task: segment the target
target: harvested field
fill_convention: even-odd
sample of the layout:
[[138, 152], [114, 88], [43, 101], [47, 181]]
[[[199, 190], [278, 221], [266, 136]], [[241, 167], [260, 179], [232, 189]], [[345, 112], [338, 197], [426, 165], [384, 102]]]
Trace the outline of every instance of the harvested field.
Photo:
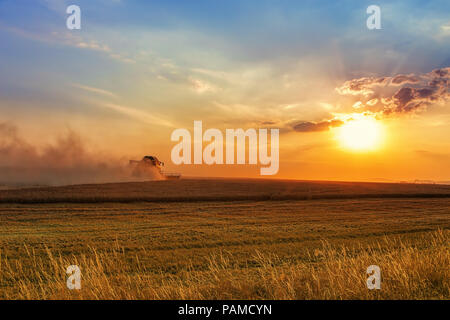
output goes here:
[[[0, 297], [14, 299], [306, 299], [449, 299], [450, 225], [450, 186], [426, 185], [240, 180], [181, 180], [118, 184], [92, 185], [0, 191]], [[78, 265], [82, 272], [82, 290], [75, 291], [67, 290], [65, 269], [72, 264]], [[366, 288], [366, 268], [372, 264], [380, 266], [382, 273], [382, 289], [371, 291]]]

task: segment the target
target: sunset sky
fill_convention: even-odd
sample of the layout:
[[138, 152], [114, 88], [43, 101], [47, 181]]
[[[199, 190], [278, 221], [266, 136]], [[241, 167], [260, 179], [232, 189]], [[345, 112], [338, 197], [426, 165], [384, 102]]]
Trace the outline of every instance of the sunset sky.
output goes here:
[[[170, 152], [175, 143], [170, 140], [171, 133], [178, 128], [192, 129], [194, 120], [202, 120], [204, 128], [280, 128], [280, 171], [274, 178], [343, 180], [425, 180], [450, 181], [450, 1], [242, 1], [144, 1], [128, 0], [44, 1], [0, 0], [0, 166], [13, 166], [19, 155], [40, 152], [69, 132], [75, 133], [83, 142], [83, 147], [100, 156], [124, 159], [152, 154], [164, 160], [169, 168], [193, 176], [226, 176], [259, 177], [259, 166], [174, 166], [170, 160]], [[67, 30], [66, 25], [66, 7], [71, 4], [80, 5], [82, 14], [81, 30]], [[368, 30], [366, 9], [371, 3], [381, 6], [381, 30]]]

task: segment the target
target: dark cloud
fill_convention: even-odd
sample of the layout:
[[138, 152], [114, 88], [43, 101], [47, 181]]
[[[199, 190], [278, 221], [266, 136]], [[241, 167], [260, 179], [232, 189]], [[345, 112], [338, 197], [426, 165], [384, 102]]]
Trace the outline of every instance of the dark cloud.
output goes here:
[[[393, 77], [371, 78], [364, 78], [354, 79], [347, 81], [340, 87], [336, 88], [337, 92], [343, 95], [349, 95], [358, 96], [364, 101], [357, 104], [359, 109], [364, 110], [364, 107], [369, 107], [373, 105], [370, 101], [380, 101], [382, 109], [379, 113], [383, 115], [392, 114], [408, 113], [426, 109], [426, 107], [432, 103], [443, 101], [447, 101], [450, 97], [449, 89], [450, 77], [450, 67], [437, 69], [425, 74], [419, 74], [397, 75]], [[379, 87], [375, 94], [374, 90], [375, 87]], [[397, 89], [398, 85], [402, 87]]]
[[449, 75], [450, 71], [450, 67], [448, 67], [446, 68], [436, 69], [431, 72], [432, 75], [436, 75], [437, 77], [441, 77], [441, 78]]
[[334, 127], [338, 127], [344, 124], [344, 122], [340, 120], [334, 119], [333, 120], [329, 120], [318, 122], [301, 122], [293, 126], [294, 131], [301, 132], [317, 132], [329, 130], [329, 128]]
[[413, 88], [405, 87], [397, 91], [393, 97], [399, 107], [405, 106], [406, 105], [411, 101], [413, 100], [415, 95], [414, 92], [415, 91]]
[[264, 121], [260, 124], [265, 125], [274, 125], [278, 122], [272, 121]]
[[412, 74], [410, 75], [398, 75], [392, 78], [391, 83], [392, 84], [396, 85], [400, 85], [406, 83], [417, 83], [421, 80], [419, 78]]
[[424, 109], [433, 102], [444, 101], [450, 99], [449, 86], [450, 79], [448, 70], [449, 68], [444, 69], [436, 69], [423, 77], [430, 80], [423, 87], [404, 87], [398, 90], [394, 95], [391, 100], [388, 100], [384, 112], [388, 114], [391, 113], [399, 113], [416, 111], [420, 109]]
[[336, 88], [337, 92], [342, 95], [359, 95], [368, 96], [374, 93], [374, 87], [386, 85], [390, 78], [386, 77], [381, 77], [377, 78], [371, 77], [363, 77], [365, 78], [354, 79], [347, 81], [340, 87]]
[[[367, 113], [379, 118], [389, 115], [410, 113], [425, 109], [432, 103], [449, 100], [450, 67], [437, 69], [425, 74], [403, 74], [390, 77], [365, 77], [351, 80], [344, 82], [342, 86], [335, 89], [340, 95], [350, 95], [359, 97], [360, 101], [357, 101], [354, 105], [355, 112], [362, 113]], [[326, 131], [333, 127], [338, 127], [344, 124], [344, 121], [335, 118], [318, 122], [305, 121], [297, 123], [291, 126], [293, 130], [299, 132], [317, 132]]]

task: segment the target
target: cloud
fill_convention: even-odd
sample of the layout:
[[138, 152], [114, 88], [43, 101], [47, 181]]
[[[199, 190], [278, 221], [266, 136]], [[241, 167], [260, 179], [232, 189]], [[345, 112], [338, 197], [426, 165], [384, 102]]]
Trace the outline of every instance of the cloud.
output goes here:
[[103, 96], [115, 97], [113, 98], [117, 97], [117, 95], [109, 91], [102, 89], [83, 85], [75, 83], [71, 86], [81, 89], [98, 94], [105, 95]]
[[355, 79], [347, 81], [340, 87], [336, 88], [337, 92], [342, 95], [353, 95], [360, 96], [358, 95], [368, 96], [374, 93], [373, 88], [376, 86], [381, 86], [386, 84], [389, 78], [385, 77], [376, 78], [372, 77], [365, 77], [363, 78]]
[[96, 51], [105, 55], [112, 59], [125, 63], [132, 64], [137, 62], [126, 54], [117, 52], [112, 49], [106, 44], [94, 39], [89, 39], [78, 34], [74, 34], [68, 31], [62, 32], [44, 32], [46, 31], [34, 32], [28, 31], [20, 28], [8, 26], [1, 26], [7, 31], [24, 38], [52, 45], [61, 45], [94, 51]]
[[408, 75], [398, 75], [392, 78], [391, 83], [393, 85], [400, 85], [406, 83], [417, 83], [419, 82], [419, 78], [416, 76], [412, 74]]
[[293, 126], [293, 130], [299, 132], [315, 132], [326, 131], [330, 129], [328, 128], [334, 127], [338, 127], [344, 124], [345, 123], [341, 120], [337, 119], [333, 119], [331, 120], [327, 120], [319, 122], [301, 122]]
[[357, 101], [354, 105], [354, 109], [364, 110], [365, 108], [372, 107], [378, 104], [382, 108], [378, 112], [382, 115], [387, 115], [409, 113], [424, 110], [432, 103], [443, 102], [447, 101], [450, 97], [449, 89], [450, 79], [450, 67], [436, 69], [428, 73], [422, 74], [417, 74], [397, 75], [392, 77], [366, 78], [353, 79], [345, 82], [341, 87], [336, 88], [337, 92], [342, 95], [350, 95], [359, 97], [361, 101]]
[[[359, 99], [353, 103], [353, 111], [359, 114], [366, 114], [378, 118], [382, 117], [416, 112], [424, 110], [432, 103], [443, 102], [448, 101], [450, 97], [449, 87], [450, 81], [450, 67], [436, 69], [428, 73], [422, 74], [402, 74], [390, 77], [366, 77], [349, 80], [343, 83], [340, 87], [336, 88], [337, 92], [342, 95], [350, 95]], [[292, 125], [293, 130], [299, 132], [315, 132], [326, 131], [333, 127], [338, 127], [342, 125], [347, 121], [352, 119], [341, 119], [335, 117], [317, 122], [305, 121]]]
[[205, 82], [205, 81], [193, 78], [190, 78], [188, 79], [194, 91], [200, 94], [207, 92], [215, 92], [216, 90], [216, 88], [212, 85], [209, 83]]
[[378, 103], [378, 99], [377, 98], [373, 98], [375, 99], [372, 99], [368, 101], [367, 102], [366, 104], [370, 106], [373, 106], [377, 104]]
[[136, 63], [136, 61], [130, 58], [126, 55], [122, 53], [117, 52], [113, 50], [106, 44], [94, 39], [90, 39], [83, 37], [78, 34], [74, 34], [70, 32], [52, 32], [50, 38], [46, 38], [46, 42], [52, 42], [56, 40], [58, 43], [62, 43], [68, 46], [100, 52], [106, 55], [110, 58], [120, 61], [124, 63]]
[[450, 38], [450, 22], [446, 22], [448, 23], [441, 25], [438, 32], [434, 36], [436, 39], [446, 41], [449, 36]]
[[173, 128], [175, 125], [169, 121], [155, 116], [146, 112], [126, 106], [116, 104], [108, 103], [101, 103], [100, 106], [105, 107], [111, 109], [128, 116], [136, 120], [141, 121], [145, 123], [155, 125], [159, 125]]

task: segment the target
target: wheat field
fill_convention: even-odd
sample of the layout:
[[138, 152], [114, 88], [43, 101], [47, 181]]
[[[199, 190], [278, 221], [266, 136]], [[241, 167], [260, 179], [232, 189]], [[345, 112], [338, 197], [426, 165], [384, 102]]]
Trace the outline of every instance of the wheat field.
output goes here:
[[[84, 202], [79, 193], [74, 193], [75, 200], [69, 201], [60, 195], [63, 188], [8, 191], [7, 195], [0, 193], [0, 289], [0, 299], [450, 299], [450, 293], [450, 201], [443, 196], [427, 197], [425, 186], [418, 186], [420, 193], [411, 186], [407, 194], [413, 196], [384, 198], [385, 188], [374, 184], [365, 186], [378, 195], [368, 197], [298, 200], [231, 200], [209, 199], [190, 201], [121, 201], [126, 193], [123, 185], [104, 187], [114, 189], [118, 193], [109, 196], [97, 186], [96, 191], [104, 200]], [[68, 265], [78, 265], [81, 271], [81, 290], [69, 290], [66, 285]], [[368, 290], [366, 268], [377, 264], [381, 270], [381, 290]], [[288, 191], [278, 190], [278, 194], [301, 194], [300, 188], [310, 193], [321, 188], [314, 185], [287, 183]], [[210, 189], [220, 198], [218, 181]], [[275, 187], [269, 183], [263, 190], [273, 192]], [[324, 184], [322, 190], [335, 188], [332, 184]], [[173, 195], [179, 197], [183, 192], [174, 188]], [[357, 192], [343, 188], [339, 194]], [[38, 204], [23, 193], [40, 199]], [[20, 201], [4, 200], [16, 195]], [[436, 194], [436, 186], [430, 186], [430, 192]], [[51, 199], [46, 203], [44, 193]], [[152, 182], [146, 188], [156, 187]]]

